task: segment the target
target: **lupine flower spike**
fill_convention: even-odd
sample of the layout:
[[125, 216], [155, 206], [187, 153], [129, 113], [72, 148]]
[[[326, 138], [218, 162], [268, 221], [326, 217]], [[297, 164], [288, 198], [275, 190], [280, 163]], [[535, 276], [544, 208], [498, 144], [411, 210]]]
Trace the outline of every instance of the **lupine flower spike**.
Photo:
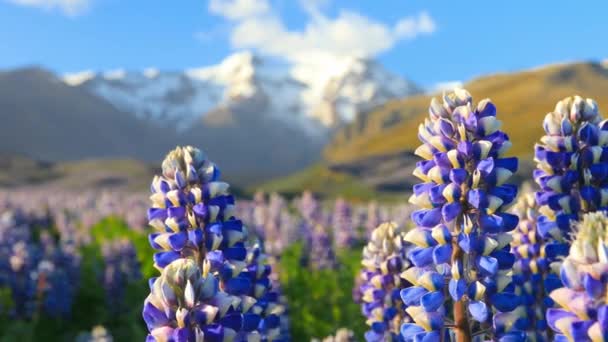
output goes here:
[[145, 301], [143, 315], [150, 332], [148, 339], [154, 341], [206, 341], [261, 340], [276, 341], [280, 331], [275, 294], [270, 289], [270, 267], [260, 262], [263, 258], [255, 253], [249, 253], [246, 245], [247, 231], [241, 222], [234, 217], [234, 199], [228, 192], [228, 184], [219, 181], [219, 171], [199, 150], [189, 146], [177, 148], [168, 154], [162, 165], [163, 176], [154, 178], [152, 185], [152, 207], [148, 213], [150, 224], [159, 231], [150, 235], [150, 244], [161, 251], [154, 256], [155, 266], [162, 271], [160, 277], [150, 280], [151, 293]]
[[569, 243], [567, 239], [570, 233], [572, 222], [578, 220], [582, 214], [605, 209], [608, 202], [608, 126], [599, 113], [595, 100], [574, 96], [558, 102], [554, 110], [546, 115], [543, 124], [545, 134], [535, 148], [535, 159], [537, 166], [533, 176], [540, 189], [534, 199], [527, 197], [528, 208], [517, 213], [523, 219], [519, 226], [518, 233], [514, 234], [513, 251], [518, 258], [514, 271], [514, 280], [518, 294], [522, 294], [522, 314], [520, 323], [526, 323], [529, 339], [543, 341], [552, 338], [543, 332], [547, 331], [544, 312], [555, 304], [548, 294], [562, 285], [558, 276], [561, 259], [568, 254]]
[[424, 182], [414, 186], [410, 202], [421, 208], [411, 215], [416, 227], [407, 234], [405, 239], [416, 246], [407, 254], [414, 267], [404, 271], [403, 277], [414, 285], [400, 291], [407, 310], [414, 322], [402, 324], [401, 333], [406, 341], [451, 341], [468, 341], [480, 339], [519, 341], [524, 339], [524, 335], [511, 330], [510, 315], [520, 302], [512, 291], [510, 272], [515, 258], [509, 251], [510, 233], [518, 224], [517, 216], [503, 212], [516, 197], [517, 187], [505, 183], [517, 169], [518, 159], [503, 157], [511, 145], [507, 135], [501, 131], [494, 104], [487, 98], [474, 107], [471, 96], [465, 89], [456, 89], [443, 97], [443, 104], [433, 98], [430, 105], [429, 116], [419, 128], [419, 138], [423, 143], [415, 152], [424, 161], [418, 162], [414, 174]]
[[605, 209], [608, 204], [608, 122], [601, 119], [596, 101], [575, 96], [567, 98], [557, 103], [554, 111], [546, 115], [543, 126], [546, 134], [535, 147], [535, 159], [538, 168], [534, 171], [534, 178], [542, 190], [535, 195], [542, 214], [539, 218], [538, 228], [541, 236], [556, 241], [564, 241], [570, 232], [570, 222], [578, 220], [580, 214]]
[[564, 287], [555, 290], [549, 295], [560, 308], [550, 308], [547, 313], [547, 321], [552, 330], [556, 332], [555, 341], [586, 341], [599, 342], [608, 341], [608, 218], [604, 212], [597, 212], [584, 215], [576, 230], [569, 254], [562, 264], [560, 274]]
[[520, 297], [521, 305], [515, 312], [520, 318], [513, 317], [514, 321], [526, 334], [529, 341], [548, 341], [550, 337], [547, 333], [547, 326], [545, 318], [547, 306], [547, 300], [546, 283], [551, 289], [559, 285], [559, 278], [551, 272], [551, 263], [553, 252], [555, 244], [548, 243], [538, 234], [537, 223], [538, 214], [534, 193], [530, 191], [524, 191], [511, 211], [520, 218], [517, 229], [512, 232], [513, 240], [511, 244], [511, 250], [517, 258], [513, 267], [513, 282], [515, 286], [515, 293]]
[[336, 200], [332, 216], [332, 223], [334, 242], [336, 249], [343, 249], [353, 246], [357, 237], [355, 229], [353, 225], [352, 208], [348, 202], [341, 198]]
[[367, 323], [371, 328], [365, 335], [365, 339], [370, 342], [391, 341], [401, 341], [400, 328], [405, 316], [404, 306], [399, 294], [400, 289], [408, 285], [399, 275], [408, 268], [409, 263], [406, 257], [406, 253], [403, 230], [398, 227], [393, 223], [383, 223], [373, 231], [369, 242], [363, 250], [362, 270], [360, 274], [360, 284], [359, 289], [362, 311], [367, 319]]

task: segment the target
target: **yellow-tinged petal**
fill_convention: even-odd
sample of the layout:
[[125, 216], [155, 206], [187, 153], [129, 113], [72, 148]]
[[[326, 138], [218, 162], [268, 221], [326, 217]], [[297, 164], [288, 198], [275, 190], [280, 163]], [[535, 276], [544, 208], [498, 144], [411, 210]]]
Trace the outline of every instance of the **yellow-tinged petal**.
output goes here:
[[429, 176], [428, 178], [427, 174], [423, 173], [422, 169], [420, 167], [416, 167], [414, 171], [413, 170], [413, 175], [418, 178], [424, 182], [426, 182], [430, 181]]
[[554, 300], [557, 304], [564, 308], [568, 308], [569, 306], [569, 302], [573, 300], [576, 294], [576, 292], [568, 288], [564, 287], [553, 290], [550, 294], [550, 298]]
[[441, 171], [441, 168], [438, 166], [434, 166], [429, 170], [428, 175], [431, 181], [432, 181], [438, 184], [443, 184], [443, 179]]
[[453, 168], [461, 168], [462, 166], [459, 161], [458, 158], [458, 150], [454, 149], [451, 150], [447, 152], [447, 156]]
[[588, 330], [588, 336], [590, 337], [592, 342], [604, 342], [604, 340], [603, 336], [599, 322], [595, 322]]
[[400, 277], [406, 280], [415, 286], [419, 285], [419, 279], [423, 273], [424, 272], [420, 269], [416, 267], [412, 267], [401, 273]]
[[497, 176], [497, 186], [499, 186], [505, 184], [510, 178], [513, 174], [510, 170], [503, 168], [497, 168], [496, 174]]
[[425, 144], [422, 144], [424, 145], [420, 145], [415, 151], [414, 154], [422, 158], [427, 160], [431, 160], [433, 157], [433, 149], [429, 146]]
[[428, 241], [426, 236], [423, 230], [418, 228], [416, 228], [407, 232], [406, 236], [405, 234], [404, 240], [413, 244], [420, 247], [429, 247]]
[[[492, 142], [485, 140], [481, 140], [476, 143], [479, 145], [480, 151], [480, 159], [486, 159], [493, 145]], [[504, 142], [506, 143], [509, 141], [508, 140]]]

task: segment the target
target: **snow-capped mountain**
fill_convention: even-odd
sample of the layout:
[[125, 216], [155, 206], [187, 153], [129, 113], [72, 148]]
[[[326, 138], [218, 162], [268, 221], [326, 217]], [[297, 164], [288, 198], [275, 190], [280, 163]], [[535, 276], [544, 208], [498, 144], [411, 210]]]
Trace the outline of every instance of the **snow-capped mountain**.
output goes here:
[[97, 73], [88, 71], [63, 76], [68, 85], [83, 87], [113, 104], [119, 109], [167, 126], [175, 127], [179, 131], [186, 130], [207, 114], [216, 111], [228, 112], [244, 108], [304, 132], [310, 137], [327, 137], [327, 132], [354, 118], [357, 112], [368, 110], [392, 98], [407, 96], [419, 91], [416, 86], [400, 77], [390, 73], [380, 65], [370, 60], [351, 58], [340, 60], [334, 64], [307, 69], [258, 56], [246, 51], [231, 55], [217, 65], [176, 72], [168, 72], [149, 69], [139, 72], [119, 70]]

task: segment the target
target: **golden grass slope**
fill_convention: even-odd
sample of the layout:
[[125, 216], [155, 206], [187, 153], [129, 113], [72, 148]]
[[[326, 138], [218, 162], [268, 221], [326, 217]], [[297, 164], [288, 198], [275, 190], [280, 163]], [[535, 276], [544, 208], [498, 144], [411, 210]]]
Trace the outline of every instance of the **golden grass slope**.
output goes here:
[[[608, 68], [598, 63], [573, 63], [550, 66], [508, 74], [499, 74], [476, 79], [465, 85], [477, 102], [485, 98], [490, 98], [497, 105], [499, 118], [503, 123], [502, 130], [509, 135], [513, 143], [511, 154], [525, 158], [532, 158], [534, 144], [542, 134], [542, 121], [545, 115], [554, 108], [556, 102], [564, 97], [576, 94], [593, 98], [598, 102], [601, 113], [608, 114]], [[417, 136], [417, 127], [428, 114], [427, 109], [431, 96], [421, 95], [401, 100], [391, 101], [368, 113], [362, 113], [356, 121], [338, 132], [331, 143], [325, 148], [324, 157], [330, 163], [346, 163], [378, 155], [384, 155], [402, 151], [415, 149], [419, 144]]]

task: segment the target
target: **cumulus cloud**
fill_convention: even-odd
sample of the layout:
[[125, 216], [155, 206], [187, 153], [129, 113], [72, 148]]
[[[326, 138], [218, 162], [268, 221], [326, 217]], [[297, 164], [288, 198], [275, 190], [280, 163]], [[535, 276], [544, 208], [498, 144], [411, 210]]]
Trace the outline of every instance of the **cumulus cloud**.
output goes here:
[[287, 28], [280, 17], [267, 0], [211, 0], [209, 7], [210, 12], [222, 16], [232, 23], [230, 38], [233, 48], [253, 48], [265, 54], [282, 57], [294, 62], [318, 61], [326, 59], [350, 56], [363, 57], [373, 57], [394, 47], [399, 41], [413, 39], [421, 35], [430, 34], [436, 30], [436, 24], [428, 13], [422, 12], [416, 15], [403, 18], [391, 26], [349, 10], [341, 10], [336, 17], [329, 17], [321, 11], [330, 2], [326, 0], [300, 0], [300, 5], [308, 15], [308, 21], [300, 31]]
[[43, 9], [48, 10], [58, 10], [69, 16], [76, 16], [83, 13], [90, 7], [92, 0], [6, 0], [12, 3], [18, 5]]

